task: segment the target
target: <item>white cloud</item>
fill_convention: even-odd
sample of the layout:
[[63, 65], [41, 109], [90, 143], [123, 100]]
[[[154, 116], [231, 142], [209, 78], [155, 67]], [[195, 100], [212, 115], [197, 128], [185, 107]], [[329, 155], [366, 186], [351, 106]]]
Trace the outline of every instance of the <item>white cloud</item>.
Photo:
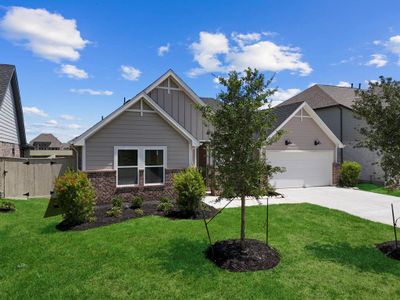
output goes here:
[[194, 76], [212, 72], [226, 72], [230, 70], [234, 70], [241, 71], [248, 67], [256, 68], [262, 71], [271, 71], [276, 72], [286, 70], [297, 72], [303, 76], [310, 74], [313, 70], [308, 63], [302, 60], [302, 54], [298, 48], [280, 45], [278, 45], [270, 41], [261, 39], [264, 35], [257, 33], [239, 34], [241, 33], [232, 33], [231, 37], [235, 45], [231, 47], [227, 38], [224, 34], [218, 33], [200, 32], [199, 41], [191, 44], [190, 48], [194, 55], [194, 59], [199, 65], [199, 67], [191, 69], [188, 74]]
[[66, 128], [71, 129], [81, 129], [82, 127], [81, 125], [77, 124], [70, 124], [66, 125]]
[[385, 44], [388, 50], [395, 54], [400, 55], [400, 35], [397, 35], [390, 37], [388, 41]]
[[124, 79], [132, 81], [137, 81], [142, 73], [140, 70], [135, 68], [131, 66], [126, 65], [122, 65], [121, 68], [122, 75], [121, 73], [121, 75]]
[[348, 82], [344, 81], [340, 81], [337, 85], [336, 83], [336, 86], [343, 87], [351, 87], [351, 84]]
[[385, 55], [379, 54], [373, 54], [372, 56], [371, 54], [371, 59], [365, 64], [369, 66], [374, 66], [378, 68], [384, 67], [388, 62], [388, 61]]
[[36, 107], [23, 107], [23, 110], [24, 114], [29, 115], [34, 115], [42, 117], [46, 117], [49, 115], [42, 110]]
[[168, 44], [161, 46], [158, 48], [158, 55], [160, 56], [164, 56], [164, 54], [168, 53], [170, 49], [170, 45], [168, 42]]
[[113, 95], [113, 92], [108, 90], [95, 90], [87, 88], [83, 88], [85, 89], [70, 89], [70, 92], [79, 94], [84, 95], [82, 94], [87, 94], [93, 96], [99, 96], [97, 95], [103, 96], [101, 95], [109, 96]]
[[75, 120], [75, 116], [67, 114], [62, 114], [64, 115], [60, 115], [60, 118], [67, 121]]
[[0, 23], [0, 28], [5, 38], [22, 45], [40, 57], [53, 61], [58, 62], [62, 60], [68, 60], [75, 61], [79, 59], [80, 55], [79, 50], [84, 49], [88, 42], [82, 38], [74, 19], [65, 19], [62, 15], [55, 13], [51, 13], [44, 9], [35, 9], [20, 7], [10, 7]]
[[56, 127], [58, 124], [58, 122], [56, 120], [52, 119], [47, 121], [43, 124], [46, 126], [52, 127]]
[[312, 83], [309, 83], [308, 87], [307, 85], [308, 88], [313, 86], [319, 83], [314, 82], [310, 82]]
[[289, 99], [294, 96], [301, 92], [301, 90], [296, 88], [290, 88], [288, 89], [278, 89], [271, 98], [273, 105], [273, 106], [278, 104]]
[[227, 54], [229, 51], [229, 47], [228, 40], [224, 34], [220, 33], [216, 33], [200, 32], [199, 37], [199, 42], [195, 42], [191, 44], [190, 48], [192, 51], [194, 56], [194, 60], [201, 66], [199, 68], [195, 68], [189, 71], [189, 76], [195, 76], [210, 72], [223, 72], [226, 68], [222, 66], [222, 62], [218, 58], [218, 54]]
[[87, 72], [82, 69], [80, 69], [73, 65], [67, 64], [63, 64], [60, 69], [59, 72], [66, 75], [70, 78], [79, 79], [86, 79], [89, 77]]

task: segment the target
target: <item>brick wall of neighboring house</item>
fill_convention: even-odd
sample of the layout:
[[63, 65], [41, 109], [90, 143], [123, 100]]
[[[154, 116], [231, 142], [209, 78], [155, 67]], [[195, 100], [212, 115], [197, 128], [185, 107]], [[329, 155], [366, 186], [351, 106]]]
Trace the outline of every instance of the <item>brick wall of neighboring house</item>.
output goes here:
[[332, 170], [332, 183], [333, 185], [337, 185], [339, 184], [340, 174], [340, 163], [333, 163]]
[[182, 170], [165, 170], [165, 184], [161, 186], [144, 186], [144, 170], [139, 170], [139, 186], [135, 187], [116, 187], [116, 170], [100, 170], [98, 171], [86, 171], [89, 178], [96, 191], [96, 204], [107, 204], [111, 203], [112, 198], [116, 196], [120, 196], [124, 198], [124, 201], [131, 201], [133, 196], [142, 196], [145, 201], [154, 200], [159, 200], [163, 196], [169, 196], [173, 198], [175, 196], [172, 187], [172, 177], [174, 173], [181, 171]]
[[0, 157], [21, 157], [21, 155], [20, 146], [17, 144], [8, 143], [4, 142], [0, 142]]

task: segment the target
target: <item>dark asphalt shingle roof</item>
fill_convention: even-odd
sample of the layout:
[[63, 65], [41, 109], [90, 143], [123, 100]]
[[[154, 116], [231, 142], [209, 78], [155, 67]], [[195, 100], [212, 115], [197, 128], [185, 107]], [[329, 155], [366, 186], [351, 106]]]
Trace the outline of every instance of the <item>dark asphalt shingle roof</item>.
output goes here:
[[61, 148], [62, 144], [53, 134], [49, 133], [44, 133], [40, 134], [32, 140], [31, 140], [30, 144], [32, 144], [32, 145], [36, 142], [41, 142], [50, 143], [49, 147], [57, 147]]
[[219, 102], [219, 101], [213, 98], [209, 97], [200, 97], [200, 98], [205, 104], [210, 106], [214, 110], [218, 108]]
[[11, 65], [4, 64], [0, 64], [0, 102], [1, 104], [3, 100], [9, 84], [11, 80], [15, 70], [15, 66]]
[[332, 106], [340, 105], [350, 109], [352, 109], [352, 105], [356, 97], [356, 93], [357, 89], [352, 88], [348, 87], [343, 87], [328, 85], [316, 84], [300, 93], [285, 101], [278, 106], [284, 106], [290, 104], [302, 102], [307, 102], [313, 109], [317, 109]]
[[288, 117], [294, 113], [299, 106], [303, 104], [303, 102], [297, 102], [295, 103], [294, 103], [282, 106], [277, 106], [272, 108], [272, 110], [276, 116], [276, 121], [275, 119], [274, 125], [268, 132], [268, 134], [270, 134], [280, 126]]

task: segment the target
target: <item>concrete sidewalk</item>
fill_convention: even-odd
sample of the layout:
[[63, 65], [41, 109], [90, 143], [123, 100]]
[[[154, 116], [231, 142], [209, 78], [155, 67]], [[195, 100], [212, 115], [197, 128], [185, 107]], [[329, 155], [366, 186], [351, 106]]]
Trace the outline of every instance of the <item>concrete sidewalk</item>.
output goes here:
[[[391, 196], [357, 190], [334, 187], [314, 187], [312, 188], [307, 188], [279, 189], [277, 191], [285, 196], [285, 198], [270, 198], [269, 204], [292, 203], [309, 203], [319, 205], [325, 207], [339, 210], [365, 219], [386, 224], [392, 225], [391, 204], [393, 202], [396, 216], [400, 218], [400, 197]], [[220, 208], [227, 204], [227, 200], [223, 200], [216, 202], [217, 197], [207, 196], [204, 201], [208, 204], [218, 208]], [[261, 199], [258, 201], [254, 199], [247, 199], [247, 206], [262, 205], [266, 205], [266, 199]], [[228, 207], [240, 207], [240, 201], [238, 198], [232, 201]]]

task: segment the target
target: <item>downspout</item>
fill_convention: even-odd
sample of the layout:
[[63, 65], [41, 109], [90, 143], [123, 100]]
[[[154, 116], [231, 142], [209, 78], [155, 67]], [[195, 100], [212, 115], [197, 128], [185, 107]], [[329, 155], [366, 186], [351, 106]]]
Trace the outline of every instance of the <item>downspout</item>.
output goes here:
[[79, 168], [79, 152], [72, 143], [71, 146], [70, 144], [71, 148], [73, 151], [74, 152], [76, 153], [76, 170], [80, 169]]
[[[343, 110], [341, 106], [338, 106], [340, 111], [340, 140], [343, 144]], [[340, 154], [341, 159], [340, 162], [343, 163], [343, 148], [340, 148], [340, 150], [341, 156]]]

